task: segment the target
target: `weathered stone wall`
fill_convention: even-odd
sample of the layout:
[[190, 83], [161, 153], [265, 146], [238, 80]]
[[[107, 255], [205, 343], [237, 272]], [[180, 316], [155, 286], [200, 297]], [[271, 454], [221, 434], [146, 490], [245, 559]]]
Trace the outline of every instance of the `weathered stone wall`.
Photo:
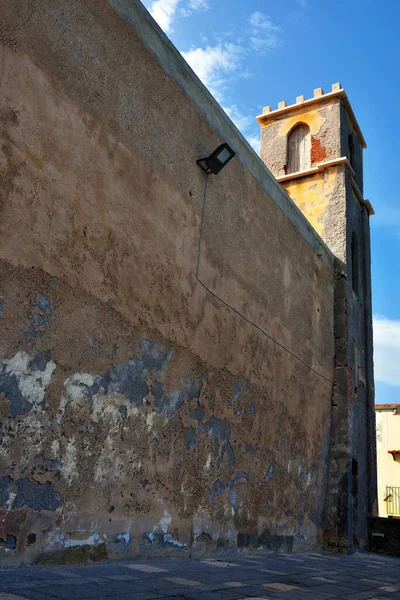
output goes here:
[[[0, 182], [0, 297], [1, 301], [0, 390], [0, 556], [12, 561], [37, 559], [38, 555], [79, 550], [96, 547], [101, 556], [121, 553], [198, 552], [234, 547], [295, 550], [320, 544], [333, 377], [333, 265], [330, 253], [137, 2], [117, 3], [130, 25], [104, 0], [23, 0], [1, 7]], [[238, 155], [218, 177], [207, 178], [194, 162], [222, 142], [223, 131]], [[159, 64], [168, 59], [175, 75]]]
[[[328, 491], [324, 515], [324, 543], [326, 548], [348, 552], [368, 546], [367, 517], [376, 514], [376, 464], [374, 398], [372, 344], [371, 269], [369, 221], [370, 207], [361, 194], [363, 187], [362, 152], [365, 143], [340, 84], [335, 84], [331, 94], [313, 99], [305, 103], [267, 112], [259, 118], [262, 129], [261, 155], [274, 174], [278, 177], [290, 196], [327, 244], [335, 256], [335, 289], [334, 314], [335, 362], [330, 443], [328, 463]], [[288, 136], [291, 130], [301, 122], [310, 127], [311, 166], [301, 174], [286, 175]], [[350, 151], [350, 135], [352, 139], [352, 151]]]
[[320, 162], [341, 157], [341, 130], [336, 126], [340, 120], [340, 99], [326, 100], [322, 98], [317, 108], [313, 105], [301, 105], [291, 110], [290, 115], [286, 113], [278, 114], [264, 125], [261, 130], [261, 158], [269, 167], [275, 177], [285, 176], [288, 159], [287, 139], [291, 131], [300, 123], [307, 125], [310, 130], [311, 159], [309, 166], [313, 167]]
[[[337, 207], [336, 236], [325, 237], [337, 257], [335, 295], [335, 382], [332, 406], [331, 439], [329, 462], [329, 492], [325, 513], [326, 547], [351, 552], [355, 548], [365, 549], [368, 545], [368, 533], [367, 526], [368, 516], [376, 516], [377, 508], [376, 458], [374, 393], [371, 287], [371, 266], [369, 216], [366, 206], [361, 204], [353, 189], [354, 178], [350, 170], [342, 166], [342, 186], [332, 196], [330, 218], [333, 223], [333, 208]], [[350, 130], [344, 108], [339, 126], [346, 141]], [[357, 261], [353, 255], [352, 242], [354, 236], [357, 242]], [[355, 136], [356, 155], [361, 156], [361, 147]], [[357, 270], [357, 290], [353, 286], [353, 273]], [[344, 156], [348, 156], [348, 147], [343, 149]], [[358, 181], [362, 189], [362, 172]]]

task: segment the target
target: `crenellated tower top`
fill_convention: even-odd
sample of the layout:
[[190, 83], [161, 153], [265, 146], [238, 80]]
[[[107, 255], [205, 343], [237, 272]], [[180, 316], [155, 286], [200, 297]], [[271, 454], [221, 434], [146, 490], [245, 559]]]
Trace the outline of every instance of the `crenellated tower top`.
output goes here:
[[322, 102], [328, 102], [337, 98], [341, 98], [345, 106], [349, 117], [357, 134], [363, 149], [367, 147], [365, 140], [345, 91], [339, 82], [332, 84], [332, 91], [325, 93], [323, 88], [315, 88], [314, 93], [312, 98], [306, 100], [304, 95], [297, 96], [295, 104], [288, 105], [285, 100], [278, 102], [278, 108], [274, 110], [268, 105], [263, 108], [263, 113], [257, 117], [257, 120], [262, 127], [266, 125], [270, 120], [293, 111], [301, 107], [310, 107]]

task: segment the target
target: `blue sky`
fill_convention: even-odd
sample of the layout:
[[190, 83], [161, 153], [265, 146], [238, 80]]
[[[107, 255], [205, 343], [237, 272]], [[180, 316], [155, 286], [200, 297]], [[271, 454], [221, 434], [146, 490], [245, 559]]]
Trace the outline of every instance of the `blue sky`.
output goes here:
[[398, 114], [400, 39], [398, 32], [400, 4], [397, 0], [370, 1], [354, 0], [244, 0], [145, 0], [144, 4], [252, 145], [258, 151], [259, 127], [255, 118], [266, 104], [276, 108], [281, 99], [293, 104], [297, 95], [312, 97], [314, 87], [322, 87], [329, 92], [331, 84], [340, 81], [348, 95], [368, 145], [364, 155], [364, 194], [374, 207], [377, 214], [371, 218], [376, 397], [377, 403], [400, 402], [400, 280], [399, 276], [400, 242], [400, 202], [397, 196], [397, 176], [399, 169], [400, 120]]

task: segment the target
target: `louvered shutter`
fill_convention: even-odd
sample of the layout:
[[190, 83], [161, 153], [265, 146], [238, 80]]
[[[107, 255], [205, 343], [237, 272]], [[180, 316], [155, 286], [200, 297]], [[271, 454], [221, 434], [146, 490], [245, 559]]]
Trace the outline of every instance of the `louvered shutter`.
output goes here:
[[308, 126], [301, 124], [293, 129], [289, 136], [288, 145], [288, 157], [287, 174], [306, 170], [310, 168], [311, 156], [311, 146], [310, 131]]

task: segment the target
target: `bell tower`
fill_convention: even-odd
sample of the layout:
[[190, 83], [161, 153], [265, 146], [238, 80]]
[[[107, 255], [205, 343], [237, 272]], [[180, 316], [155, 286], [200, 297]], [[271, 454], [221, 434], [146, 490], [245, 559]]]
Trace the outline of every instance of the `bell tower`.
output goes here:
[[367, 547], [367, 516], [376, 514], [376, 456], [372, 333], [370, 230], [369, 219], [374, 212], [370, 202], [363, 197], [363, 151], [367, 145], [346, 94], [340, 83], [334, 83], [330, 93], [324, 93], [322, 88], [315, 89], [313, 98], [306, 100], [304, 96], [297, 96], [295, 104], [289, 105], [283, 100], [274, 111], [268, 105], [257, 119], [261, 127], [261, 159], [330, 249], [335, 257], [334, 331], [335, 348], [329, 461], [327, 467], [327, 487], [324, 521], [322, 531], [324, 548], [345, 552]]

